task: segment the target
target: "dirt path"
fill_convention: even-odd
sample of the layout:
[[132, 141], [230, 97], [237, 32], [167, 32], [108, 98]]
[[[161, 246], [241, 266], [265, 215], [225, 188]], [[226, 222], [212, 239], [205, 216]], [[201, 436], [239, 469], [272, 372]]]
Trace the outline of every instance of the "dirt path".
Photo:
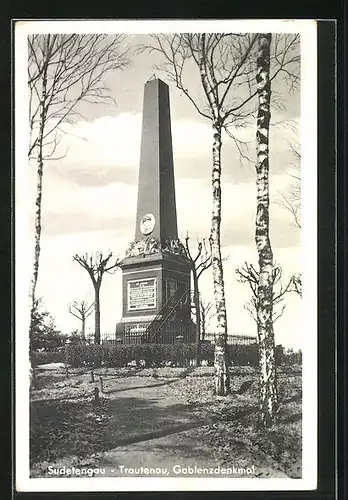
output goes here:
[[[194, 408], [188, 404], [183, 404], [167, 387], [176, 383], [176, 379], [155, 379], [149, 378], [129, 377], [121, 379], [110, 379], [105, 381], [105, 391], [101, 407], [97, 409], [92, 407], [89, 401], [84, 402], [85, 409], [80, 407], [75, 419], [81, 418], [85, 430], [89, 420], [100, 423], [99, 442], [103, 451], [98, 453], [90, 453], [92, 448], [87, 446], [88, 436], [86, 443], [86, 463], [88, 467], [104, 469], [103, 477], [118, 476], [176, 476], [186, 470], [191, 476], [189, 468], [196, 470], [192, 477], [210, 476], [211, 472], [197, 472], [198, 469], [215, 469], [214, 477], [221, 476], [216, 471], [217, 466], [222, 466], [215, 457], [213, 451], [197, 439], [194, 429], [201, 428], [203, 433], [205, 427], [211, 420], [201, 408]], [[54, 467], [77, 467], [75, 451], [66, 447], [72, 455], [66, 455], [55, 463]], [[276, 471], [259, 469], [252, 471], [259, 477], [288, 477]], [[32, 477], [47, 477], [47, 471], [34, 467], [32, 471]], [[240, 464], [231, 462], [228, 467], [252, 468], [253, 464]], [[79, 442], [81, 431], [76, 421], [76, 441]], [[73, 403], [65, 400], [61, 405], [72, 405], [71, 411], [75, 418]], [[44, 408], [52, 410], [52, 398]], [[99, 431], [94, 429], [90, 434], [90, 439]], [[233, 476], [238, 478], [240, 474], [233, 469]], [[43, 399], [35, 402], [44, 405]], [[64, 421], [64, 413], [60, 418]]]
[[[109, 476], [125, 476], [134, 475], [147, 476], [143, 471], [147, 469], [154, 469], [162, 475], [166, 475], [170, 477], [176, 477], [182, 475], [191, 475], [190, 468], [196, 470], [192, 477], [211, 477], [212, 468], [214, 477], [226, 477], [226, 475], [219, 473], [217, 468], [223, 465], [215, 458], [213, 450], [209, 448], [197, 440], [196, 436], [191, 433], [191, 429], [202, 428], [203, 433], [205, 427], [211, 420], [199, 409], [194, 409], [189, 405], [182, 405], [175, 396], [169, 397], [167, 390], [164, 396], [163, 390], [165, 383], [161, 382], [141, 388], [127, 389], [128, 395], [133, 398], [145, 398], [152, 401], [158, 409], [170, 409], [170, 420], [163, 421], [162, 426], [152, 433], [129, 439], [127, 445], [121, 446], [104, 453], [99, 463], [99, 467], [105, 468], [105, 474]], [[289, 477], [280, 471], [255, 468], [255, 464], [250, 464], [250, 469], [254, 465], [255, 474], [259, 477]], [[235, 472], [241, 465], [236, 463], [227, 465], [232, 469], [233, 477], [241, 477], [247, 474]], [[169, 383], [176, 383], [172, 379]], [[203, 469], [210, 469], [206, 473]], [[203, 470], [197, 473], [199, 469]], [[243, 467], [247, 468], [244, 463]]]

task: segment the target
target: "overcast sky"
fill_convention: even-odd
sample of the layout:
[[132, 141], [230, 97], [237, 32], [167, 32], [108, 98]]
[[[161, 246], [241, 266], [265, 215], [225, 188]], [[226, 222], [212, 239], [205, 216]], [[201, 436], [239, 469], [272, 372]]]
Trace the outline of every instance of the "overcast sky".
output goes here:
[[[42, 246], [37, 296], [43, 298], [45, 308], [54, 316], [57, 326], [65, 333], [79, 328], [80, 324], [68, 311], [69, 302], [82, 299], [93, 300], [93, 287], [87, 272], [71, 259], [75, 253], [112, 250], [115, 256], [122, 257], [134, 234], [141, 131], [141, 119], [144, 84], [154, 72], [153, 64], [160, 61], [152, 55], [131, 56], [131, 67], [109, 77], [107, 82], [118, 104], [87, 106], [83, 111], [86, 119], [71, 126], [60, 147], [69, 149], [65, 159], [47, 162], [44, 172]], [[228, 257], [224, 265], [229, 333], [256, 334], [256, 325], [242, 306], [251, 297], [248, 285], [237, 283], [234, 270], [246, 260], [257, 264], [257, 256], [254, 240], [255, 200], [256, 193], [254, 165], [240, 161], [239, 155], [231, 139], [225, 137], [223, 146], [222, 233], [223, 254]], [[211, 216], [211, 151], [212, 137], [210, 122], [201, 118], [183, 95], [170, 83], [170, 91], [178, 224], [179, 233], [182, 238], [188, 230], [193, 246], [197, 238], [209, 235]], [[272, 109], [272, 122], [289, 119], [293, 126], [275, 126], [271, 128], [270, 142], [271, 238], [275, 260], [283, 267], [285, 281], [292, 273], [302, 272], [301, 232], [294, 224], [290, 214], [275, 203], [282, 192], [287, 192], [293, 179], [289, 176], [294, 162], [288, 143], [299, 142], [300, 114], [300, 92], [289, 93], [284, 82], [280, 81], [274, 84], [274, 89], [284, 97], [283, 111]], [[121, 270], [112, 275], [105, 275], [101, 291], [101, 331], [112, 333], [121, 316]], [[285, 312], [275, 325], [276, 342], [290, 347], [301, 348], [301, 299], [293, 293], [287, 295]], [[36, 177], [35, 164], [29, 166], [28, 224], [33, 225]], [[202, 276], [201, 291], [204, 299], [212, 299], [212, 274], [208, 272]], [[255, 125], [242, 133], [252, 140], [255, 136]], [[146, 41], [146, 35], [132, 37], [132, 44]], [[87, 330], [93, 330], [93, 315], [88, 320]], [[195, 82], [194, 74], [188, 74], [188, 82]], [[250, 154], [253, 158], [255, 146], [251, 144]], [[158, 72], [158, 76], [166, 81], [165, 77]]]

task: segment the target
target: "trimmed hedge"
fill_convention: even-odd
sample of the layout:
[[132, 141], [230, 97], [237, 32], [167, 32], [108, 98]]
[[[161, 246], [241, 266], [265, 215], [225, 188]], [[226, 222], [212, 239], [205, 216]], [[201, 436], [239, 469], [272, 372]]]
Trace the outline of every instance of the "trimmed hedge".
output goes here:
[[[153, 367], [161, 367], [170, 362], [178, 366], [186, 365], [189, 361], [195, 359], [195, 344], [158, 344], [118, 345], [107, 344], [101, 345], [69, 344], [62, 351], [46, 352], [31, 352], [33, 366], [55, 362], [66, 362], [74, 367], [91, 366], [97, 367], [104, 366], [112, 368], [119, 368], [126, 367], [128, 363], [133, 362], [138, 366]], [[249, 345], [228, 345], [228, 352], [229, 364], [239, 366], [258, 366], [258, 344]], [[285, 353], [282, 346], [276, 345], [275, 358], [277, 366], [289, 366], [296, 364], [302, 365], [301, 353]], [[209, 365], [213, 365], [214, 357], [214, 345], [205, 342], [201, 347], [201, 359], [207, 361]]]
[[[170, 362], [178, 365], [182, 365], [195, 358], [195, 344], [148, 344], [126, 345], [81, 345], [70, 345], [66, 346], [66, 362], [74, 367], [87, 366], [125, 367], [129, 362], [135, 362], [137, 366], [144, 365], [147, 367], [160, 367]], [[258, 348], [256, 344], [251, 345], [228, 345], [228, 351], [229, 363], [236, 365], [246, 365], [257, 366], [258, 362]], [[213, 364], [214, 356], [214, 345], [210, 344], [201, 344], [201, 359], [208, 361], [209, 364]]]

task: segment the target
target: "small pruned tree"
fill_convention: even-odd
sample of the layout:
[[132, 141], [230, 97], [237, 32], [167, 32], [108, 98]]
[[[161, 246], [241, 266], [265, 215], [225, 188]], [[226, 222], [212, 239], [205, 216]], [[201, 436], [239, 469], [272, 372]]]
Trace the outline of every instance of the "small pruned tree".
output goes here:
[[125, 37], [121, 35], [85, 34], [49, 34], [33, 34], [28, 37], [28, 79], [29, 101], [29, 138], [28, 159], [36, 165], [37, 174], [36, 195], [34, 262], [30, 290], [32, 320], [39, 269], [39, 262], [41, 249], [43, 176], [44, 166], [48, 160], [58, 159], [66, 155], [65, 151], [58, 152], [58, 146], [62, 137], [67, 131], [66, 125], [85, 118], [80, 110], [83, 103], [90, 105], [114, 101], [105, 83], [106, 77], [112, 72], [125, 68], [129, 63], [128, 50], [125, 46]]
[[[257, 314], [259, 305], [258, 298], [258, 294], [259, 270], [256, 269], [252, 263], [245, 262], [244, 264], [235, 270], [237, 276], [237, 280], [241, 283], [248, 283], [249, 286], [252, 292], [252, 298], [243, 305], [245, 309], [253, 320], [257, 323], [258, 321], [258, 314]], [[286, 285], [284, 285], [282, 277], [282, 269], [278, 264], [274, 264], [272, 275], [273, 283], [272, 308], [272, 318], [273, 324], [282, 316], [286, 306], [283, 302], [286, 293], [293, 291], [294, 277], [290, 278]]]
[[120, 263], [120, 260], [116, 258], [113, 262], [111, 260], [113, 256], [112, 252], [110, 252], [104, 257], [102, 252], [97, 252], [94, 254], [88, 254], [88, 253], [81, 255], [75, 254], [73, 260], [80, 264], [88, 273], [91, 279], [93, 285], [95, 296], [94, 304], [95, 318], [95, 344], [100, 344], [101, 337], [100, 324], [100, 290], [104, 274], [107, 273], [111, 274], [115, 272]]
[[71, 304], [69, 304], [69, 312], [75, 317], [81, 321], [81, 332], [82, 340], [84, 341], [86, 340], [85, 331], [85, 327], [87, 318], [93, 313], [94, 303], [90, 304], [84, 300], [78, 301], [80, 302], [75, 301]]
[[245, 262], [244, 265], [236, 269], [237, 280], [242, 283], [248, 283], [252, 292], [252, 298], [244, 304], [245, 309], [256, 323], [258, 340], [260, 376], [259, 381], [259, 399], [260, 407], [259, 422], [261, 426], [267, 427], [274, 423], [278, 404], [278, 399], [275, 351], [274, 330], [274, 324], [279, 317], [281, 317], [285, 309], [283, 302], [285, 294], [293, 290], [293, 277], [284, 285], [282, 279], [282, 268], [277, 264], [273, 264], [268, 279], [271, 284], [271, 289], [267, 291], [267, 301], [265, 307], [265, 298], [263, 293], [260, 293], [260, 281], [262, 285], [261, 271], [262, 267], [256, 269], [253, 264]]
[[207, 301], [200, 298], [200, 305], [201, 327], [201, 340], [204, 341], [205, 339], [206, 330], [210, 321], [213, 308], [213, 302], [211, 301]]
[[200, 351], [201, 329], [201, 309], [200, 304], [199, 279], [203, 272], [210, 268], [212, 264], [212, 259], [211, 242], [209, 238], [205, 238], [197, 241], [197, 251], [195, 256], [193, 256], [189, 245], [189, 236], [187, 235], [185, 239], [185, 245], [186, 253], [191, 263], [192, 280], [193, 280], [194, 301], [196, 317], [196, 357], [195, 361], [197, 366], [200, 366]]

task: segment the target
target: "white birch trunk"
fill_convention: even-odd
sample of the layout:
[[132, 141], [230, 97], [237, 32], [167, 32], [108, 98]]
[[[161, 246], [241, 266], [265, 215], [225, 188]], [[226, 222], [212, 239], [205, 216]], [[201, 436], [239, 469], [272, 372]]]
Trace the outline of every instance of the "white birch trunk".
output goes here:
[[227, 358], [227, 318], [225, 300], [223, 270], [221, 254], [220, 228], [221, 226], [221, 148], [222, 144], [221, 139], [221, 122], [216, 92], [211, 85], [207, 74], [206, 59], [205, 34], [200, 35], [200, 61], [199, 65], [202, 84], [209, 103], [212, 117], [213, 137], [213, 143], [212, 154], [213, 158], [212, 173], [213, 204], [212, 211], [211, 239], [212, 265], [216, 319], [217, 325], [215, 339], [214, 366], [215, 370], [214, 381], [215, 395], [227, 395], [230, 391], [230, 382]]
[[260, 379], [260, 424], [266, 428], [274, 423], [277, 407], [277, 387], [275, 359], [275, 346], [273, 324], [273, 256], [269, 234], [269, 137], [271, 84], [269, 79], [271, 34], [260, 34], [258, 41], [257, 74], [256, 78], [258, 91], [258, 107], [256, 141], [257, 147], [257, 162], [256, 166], [257, 180], [257, 205], [255, 239], [259, 258], [259, 266], [260, 272], [259, 277], [257, 299], [257, 326], [259, 349]]
[[34, 253], [33, 272], [31, 281], [29, 294], [31, 301], [31, 321], [32, 323], [35, 306], [36, 289], [38, 278], [40, 253], [41, 251], [42, 214], [42, 198], [43, 176], [43, 150], [44, 132], [46, 120], [46, 97], [47, 75], [47, 67], [45, 67], [43, 71], [42, 86], [40, 109], [40, 121], [37, 150], [37, 176], [36, 197], [35, 204], [36, 208], [35, 213], [35, 236]]
[[216, 313], [216, 330], [214, 360], [215, 376], [214, 381], [215, 395], [227, 395], [230, 391], [230, 383], [227, 358], [227, 320], [224, 285], [223, 270], [221, 254], [220, 227], [221, 229], [221, 128], [217, 127], [213, 124], [214, 135], [213, 150], [213, 165], [212, 178], [213, 200], [212, 216], [211, 237], [212, 264], [215, 303]]

